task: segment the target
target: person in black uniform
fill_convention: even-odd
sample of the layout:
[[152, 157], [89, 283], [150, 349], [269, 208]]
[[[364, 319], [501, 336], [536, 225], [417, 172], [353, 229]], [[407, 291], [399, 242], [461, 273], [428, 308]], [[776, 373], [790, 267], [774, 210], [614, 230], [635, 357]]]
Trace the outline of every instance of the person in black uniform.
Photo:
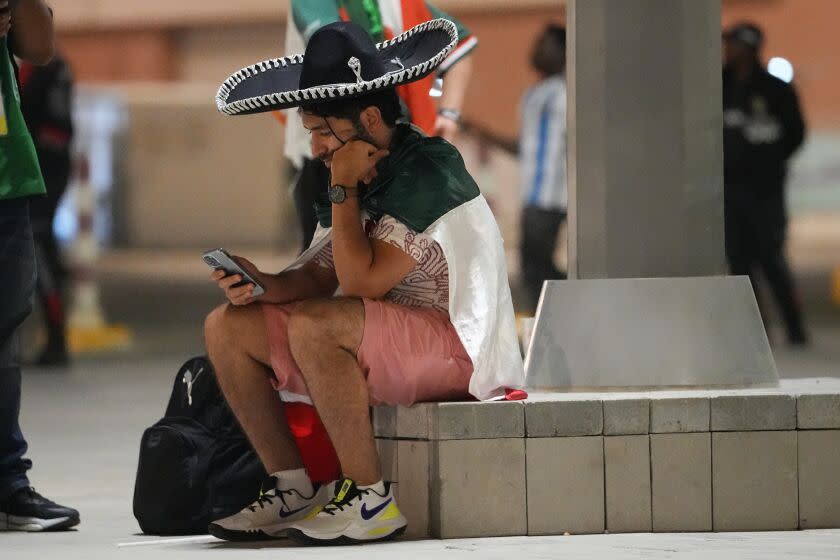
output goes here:
[[749, 275], [755, 289], [755, 269], [762, 271], [779, 306], [786, 327], [789, 343], [797, 345], [807, 344], [808, 339], [792, 275], [784, 254], [787, 220], [784, 190], [788, 160], [804, 141], [805, 127], [794, 87], [770, 74], [761, 66], [759, 55], [764, 35], [756, 25], [741, 22], [727, 30], [723, 37], [724, 55], [723, 86], [725, 229], [727, 258], [733, 275]]
[[71, 171], [71, 143], [73, 135], [72, 106], [73, 78], [68, 63], [57, 52], [48, 64], [40, 66], [22, 61], [19, 69], [21, 110], [33, 140], [47, 190], [47, 196], [34, 199], [29, 204], [38, 263], [37, 292], [46, 322], [47, 340], [44, 350], [37, 359], [38, 365], [61, 366], [69, 363], [65, 332], [65, 317], [64, 290], [67, 271], [63, 264], [52, 226], [60, 200], [69, 182]]

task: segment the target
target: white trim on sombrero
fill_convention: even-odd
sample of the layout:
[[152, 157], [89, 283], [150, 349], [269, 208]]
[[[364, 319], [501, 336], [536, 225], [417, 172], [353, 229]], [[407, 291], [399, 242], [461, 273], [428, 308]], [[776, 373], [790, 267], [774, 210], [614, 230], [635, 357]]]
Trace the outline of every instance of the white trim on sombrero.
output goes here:
[[377, 44], [377, 49], [381, 51], [389, 46], [403, 42], [415, 34], [431, 30], [441, 29], [447, 32], [451, 39], [449, 44], [432, 58], [411, 67], [388, 73], [375, 79], [356, 83], [316, 86], [301, 90], [294, 90], [265, 94], [227, 103], [228, 96], [241, 82], [250, 77], [269, 70], [303, 63], [303, 55], [299, 54], [262, 61], [241, 69], [230, 76], [221, 84], [216, 96], [216, 103], [219, 111], [228, 115], [235, 115], [244, 111], [275, 106], [292, 103], [304, 100], [326, 99], [348, 95], [355, 95], [368, 91], [373, 91], [407, 82], [417, 75], [422, 75], [441, 64], [454, 49], [458, 39], [456, 26], [448, 20], [439, 18], [418, 25], [392, 39]]
[[445, 59], [440, 65], [437, 70], [437, 74], [444, 74], [455, 64], [474, 49], [478, 43], [478, 39], [474, 36], [470, 36], [454, 49]]

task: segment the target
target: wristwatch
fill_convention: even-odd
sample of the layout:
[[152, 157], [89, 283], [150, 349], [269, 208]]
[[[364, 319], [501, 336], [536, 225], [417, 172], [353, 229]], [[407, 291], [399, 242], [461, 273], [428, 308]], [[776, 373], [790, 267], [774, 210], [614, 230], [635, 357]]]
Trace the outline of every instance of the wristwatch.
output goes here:
[[330, 186], [328, 193], [330, 202], [336, 204], [342, 203], [349, 197], [353, 197], [358, 196], [358, 187], [347, 187], [343, 185], [337, 184]]
[[460, 123], [461, 118], [461, 114], [459, 110], [448, 108], [440, 108], [437, 114], [456, 123]]

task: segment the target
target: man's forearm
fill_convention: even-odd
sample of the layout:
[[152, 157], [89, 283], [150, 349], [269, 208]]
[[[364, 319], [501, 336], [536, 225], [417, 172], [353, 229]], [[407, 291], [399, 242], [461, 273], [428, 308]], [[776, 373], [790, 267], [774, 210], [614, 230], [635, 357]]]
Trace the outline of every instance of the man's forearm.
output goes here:
[[465, 56], [454, 64], [444, 76], [444, 82], [443, 91], [440, 101], [440, 107], [460, 111], [462, 109], [467, 87], [472, 73], [472, 63], [471, 56]]
[[41, 65], [48, 63], [54, 54], [54, 39], [53, 20], [49, 9], [42, 0], [20, 0], [12, 13], [12, 50], [14, 54], [23, 59], [34, 64]]
[[370, 241], [366, 234], [361, 223], [358, 197], [351, 197], [342, 203], [333, 205], [332, 215], [333, 227], [332, 237], [333, 249], [333, 257], [338, 280], [343, 292], [349, 295], [355, 295], [355, 289], [370, 271], [374, 256]]

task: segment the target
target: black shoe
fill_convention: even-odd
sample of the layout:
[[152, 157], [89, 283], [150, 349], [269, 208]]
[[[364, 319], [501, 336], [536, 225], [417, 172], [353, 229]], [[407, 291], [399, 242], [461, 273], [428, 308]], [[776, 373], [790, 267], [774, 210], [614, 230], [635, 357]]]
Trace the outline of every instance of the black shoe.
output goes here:
[[25, 487], [15, 492], [0, 503], [0, 531], [52, 531], [66, 529], [78, 525], [80, 521], [79, 512], [74, 509], [59, 505], [43, 497], [30, 487]]
[[58, 349], [48, 348], [39, 356], [35, 362], [35, 365], [43, 367], [65, 367], [69, 365], [69, 356], [65, 348]]
[[788, 333], [788, 340], [790, 345], [795, 347], [802, 348], [807, 348], [810, 344], [810, 340], [807, 334], [804, 329], [798, 328]]

